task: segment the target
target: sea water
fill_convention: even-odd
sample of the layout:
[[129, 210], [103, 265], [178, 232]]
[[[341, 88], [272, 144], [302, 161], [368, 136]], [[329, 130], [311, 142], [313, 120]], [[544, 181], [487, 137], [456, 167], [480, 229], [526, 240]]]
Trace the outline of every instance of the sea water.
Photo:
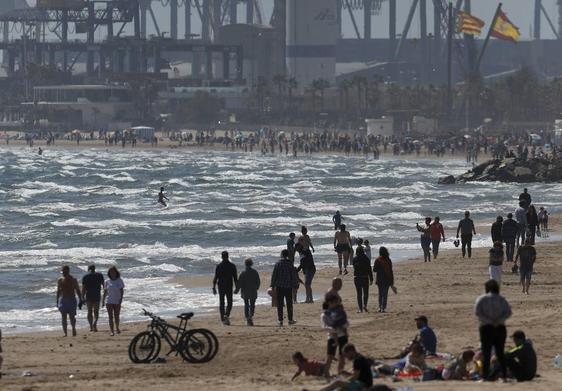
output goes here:
[[[291, 232], [299, 233], [301, 224], [307, 226], [316, 249], [315, 261], [318, 266], [336, 266], [337, 258], [333, 248], [334, 228], [330, 218], [339, 209], [352, 236], [370, 240], [374, 256], [381, 245], [387, 246], [394, 261], [421, 254], [416, 222], [422, 223], [425, 216], [440, 216], [450, 239], [464, 210], [471, 210], [474, 220], [491, 223], [498, 214], [514, 211], [521, 184], [475, 183], [438, 186], [437, 179], [444, 174], [460, 174], [469, 168], [463, 158], [431, 159], [385, 158], [381, 160], [331, 155], [293, 158], [282, 155], [266, 156], [224, 152], [193, 152], [189, 150], [159, 150], [47, 149], [42, 156], [27, 148], [0, 149], [0, 327], [6, 332], [59, 328], [59, 315], [55, 306], [56, 281], [64, 264], [70, 265], [72, 274], [80, 279], [92, 262], [104, 275], [109, 265], [118, 265], [126, 285], [123, 320], [140, 320], [140, 308], [146, 308], [166, 316], [188, 310], [205, 311], [218, 303], [210, 290], [213, 271], [223, 250], [228, 250], [239, 270], [243, 270], [243, 257], [252, 256], [259, 271], [270, 271]], [[562, 202], [562, 185], [528, 185], [535, 202], [554, 213]], [[207, 275], [209, 280], [206, 288], [182, 286], [175, 277]], [[474, 246], [489, 246], [489, 226], [479, 227]], [[157, 194], [162, 185], [171, 201], [167, 209], [157, 204]], [[81, 310], [78, 321], [85, 325], [85, 313]], [[449, 239], [442, 248], [454, 248]]]

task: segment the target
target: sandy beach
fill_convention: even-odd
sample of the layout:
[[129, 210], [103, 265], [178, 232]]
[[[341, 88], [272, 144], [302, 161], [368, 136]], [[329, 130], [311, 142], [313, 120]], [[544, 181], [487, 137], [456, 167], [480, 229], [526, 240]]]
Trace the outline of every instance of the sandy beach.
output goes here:
[[[325, 359], [326, 335], [319, 325], [320, 302], [313, 304], [299, 304], [295, 307], [297, 326], [276, 328], [276, 311], [267, 305], [256, 309], [255, 328], [244, 327], [243, 309], [236, 306], [231, 317], [232, 327], [220, 325], [216, 314], [204, 316], [197, 314], [191, 326], [210, 328], [220, 339], [220, 351], [213, 361], [203, 365], [188, 364], [173, 355], [166, 357], [167, 363], [142, 365], [130, 363], [126, 349], [133, 336], [146, 327], [146, 323], [126, 323], [120, 336], [110, 337], [106, 325], [102, 323], [100, 333], [91, 333], [81, 328], [77, 337], [62, 338], [60, 331], [34, 333], [6, 336], [3, 341], [4, 357], [3, 377], [0, 383], [2, 390], [91, 390], [105, 388], [124, 390], [178, 390], [206, 388], [213, 390], [282, 390], [317, 389], [326, 384], [326, 380], [301, 377], [293, 382], [289, 381], [295, 369], [291, 361], [291, 354], [298, 349], [310, 358]], [[460, 251], [444, 251], [436, 261], [425, 264], [418, 258], [395, 264], [395, 277], [398, 295], [390, 295], [388, 313], [357, 313], [352, 275], [345, 276], [342, 294], [351, 323], [350, 339], [361, 353], [379, 359], [387, 359], [395, 355], [416, 333], [414, 318], [422, 314], [427, 316], [438, 337], [438, 351], [458, 354], [462, 349], [478, 347], [477, 320], [473, 314], [474, 300], [483, 290], [483, 284], [488, 278], [486, 249], [477, 249], [472, 260], [461, 258]], [[502, 383], [485, 384], [472, 382], [416, 382], [408, 380], [393, 384], [390, 379], [376, 379], [375, 384], [385, 383], [395, 387], [410, 387], [414, 390], [477, 390], [481, 389], [546, 390], [562, 389], [562, 372], [553, 368], [552, 359], [562, 348], [562, 305], [558, 297], [559, 292], [562, 242], [545, 240], [537, 242], [538, 257], [530, 296], [522, 295], [517, 276], [510, 272], [511, 265], [504, 265], [502, 292], [512, 306], [513, 316], [508, 322], [508, 334], [520, 328], [531, 338], [539, 357], [539, 378], [528, 384]], [[338, 269], [327, 268], [319, 271], [314, 284], [315, 293], [327, 290]], [[376, 287], [370, 291], [370, 308], [376, 308]], [[187, 279], [185, 283], [207, 285], [206, 279]], [[560, 229], [558, 223], [551, 233], [553, 237]], [[34, 376], [22, 377], [25, 371], [31, 372]], [[263, 274], [264, 285], [268, 285], [268, 276]]]

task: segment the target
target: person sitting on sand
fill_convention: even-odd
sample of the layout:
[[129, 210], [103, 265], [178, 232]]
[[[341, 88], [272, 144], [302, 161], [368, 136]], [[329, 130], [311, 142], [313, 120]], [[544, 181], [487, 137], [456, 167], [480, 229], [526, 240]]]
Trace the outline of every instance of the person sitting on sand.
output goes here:
[[420, 344], [424, 350], [425, 354], [429, 356], [432, 356], [436, 354], [437, 344], [437, 338], [435, 332], [429, 327], [428, 322], [428, 318], [424, 315], [420, 315], [415, 320], [417, 329], [419, 330], [418, 333], [409, 344], [405, 347], [397, 358], [403, 358], [411, 351], [412, 347], [416, 344]]
[[293, 376], [291, 380], [293, 381], [304, 372], [306, 376], [315, 376], [319, 377], [324, 376], [329, 376], [326, 371], [326, 364], [321, 362], [312, 360], [305, 358], [301, 352], [295, 352], [292, 357], [293, 362], [298, 368], [297, 372]]
[[[70, 318], [72, 330], [72, 335], [76, 337], [76, 314], [77, 306], [82, 304], [82, 295], [79, 288], [78, 281], [70, 273], [69, 266], [66, 265], [62, 267], [62, 277], [58, 279], [56, 298], [57, 305], [62, 317], [62, 326], [65, 338], [67, 335], [67, 318]], [[79, 305], [76, 299], [77, 295], [79, 299]]]
[[323, 388], [319, 391], [345, 390], [350, 391], [358, 391], [367, 390], [371, 388], [373, 384], [373, 378], [370, 361], [362, 355], [358, 353], [354, 345], [348, 343], [343, 349], [343, 356], [348, 360], [353, 362], [353, 375], [346, 381], [342, 380], [338, 380]]
[[512, 337], [516, 347], [507, 352], [505, 355], [506, 364], [512, 376], [519, 382], [532, 380], [536, 376], [537, 366], [537, 356], [530, 340], [527, 340], [524, 332], [519, 330], [514, 333]]
[[348, 326], [347, 315], [339, 298], [335, 295], [327, 295], [323, 307], [325, 309], [322, 315], [322, 321], [324, 328], [328, 330], [327, 352], [326, 373], [329, 373], [330, 368], [332, 361], [334, 361], [337, 350], [339, 349], [338, 374], [339, 374], [343, 371], [345, 364], [345, 359], [343, 355], [343, 348], [348, 342]]
[[456, 358], [446, 364], [443, 370], [442, 375], [443, 380], [468, 380], [470, 377], [470, 373], [468, 369], [468, 365], [472, 362], [475, 356], [475, 352], [472, 350], [466, 350], [460, 355]]
[[161, 187], [158, 196], [158, 203], [162, 204], [165, 207], [167, 207], [167, 203], [164, 201], [169, 201], [169, 199], [165, 196], [164, 191], [164, 187]]
[[424, 372], [428, 367], [425, 361], [424, 349], [420, 343], [414, 343], [411, 348], [411, 350], [406, 357], [405, 365], [403, 371], [403, 372], [409, 374], [420, 372]]

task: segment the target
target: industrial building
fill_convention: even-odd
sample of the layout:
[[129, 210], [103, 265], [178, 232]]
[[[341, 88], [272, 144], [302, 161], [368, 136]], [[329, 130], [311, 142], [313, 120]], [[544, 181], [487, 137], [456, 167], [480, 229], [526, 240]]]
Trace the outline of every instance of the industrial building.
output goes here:
[[[163, 101], [189, 100], [194, 91], [205, 91], [228, 100], [227, 109], [252, 108], [251, 96], [265, 84], [272, 85], [274, 77], [281, 75], [294, 81], [295, 93], [302, 93], [320, 78], [331, 87], [343, 80], [358, 76], [382, 78], [385, 82], [446, 84], [447, 0], [408, 0], [407, 14], [402, 16], [395, 0], [166, 0], [36, 0], [33, 7], [24, 0], [5, 0], [0, 3], [4, 79], [0, 80], [4, 87], [17, 88], [18, 97], [25, 109], [59, 104], [38, 93], [51, 84], [121, 87], [133, 94], [148, 83], [158, 89], [157, 98]], [[541, 0], [520, 0], [534, 17], [532, 39], [515, 44], [493, 40], [479, 70], [485, 79], [499, 77], [527, 65], [546, 78], [562, 74], [561, 30], [562, 20], [546, 12]], [[453, 38], [454, 63], [453, 76], [454, 81], [464, 80], [482, 41], [454, 33]], [[472, 0], [456, 0], [452, 2], [455, 12], [473, 10]], [[373, 37], [373, 24], [382, 21], [389, 27], [385, 37]], [[96, 126], [108, 126], [119, 119], [117, 113], [95, 120]], [[89, 113], [76, 120], [90, 127], [93, 120]], [[342, 29], [352, 26], [354, 37], [342, 37]], [[557, 39], [542, 39], [541, 33], [550, 29]], [[0, 118], [13, 118], [13, 105], [9, 105], [10, 115], [0, 114]], [[399, 16], [406, 17], [403, 25], [398, 24]], [[164, 31], [163, 25], [169, 25], [169, 31]], [[562, 14], [562, 0], [559, 5]]]

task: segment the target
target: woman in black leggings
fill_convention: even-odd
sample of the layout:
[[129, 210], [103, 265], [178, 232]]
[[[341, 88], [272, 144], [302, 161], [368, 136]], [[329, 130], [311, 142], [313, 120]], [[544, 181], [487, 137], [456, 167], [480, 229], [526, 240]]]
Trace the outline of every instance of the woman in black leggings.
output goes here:
[[371, 263], [369, 259], [366, 255], [362, 246], [358, 246], [356, 250], [356, 256], [353, 258], [352, 263], [354, 270], [354, 279], [357, 295], [358, 308], [359, 308], [358, 312], [368, 312], [367, 308], [369, 287], [373, 282], [373, 274], [371, 268]]

